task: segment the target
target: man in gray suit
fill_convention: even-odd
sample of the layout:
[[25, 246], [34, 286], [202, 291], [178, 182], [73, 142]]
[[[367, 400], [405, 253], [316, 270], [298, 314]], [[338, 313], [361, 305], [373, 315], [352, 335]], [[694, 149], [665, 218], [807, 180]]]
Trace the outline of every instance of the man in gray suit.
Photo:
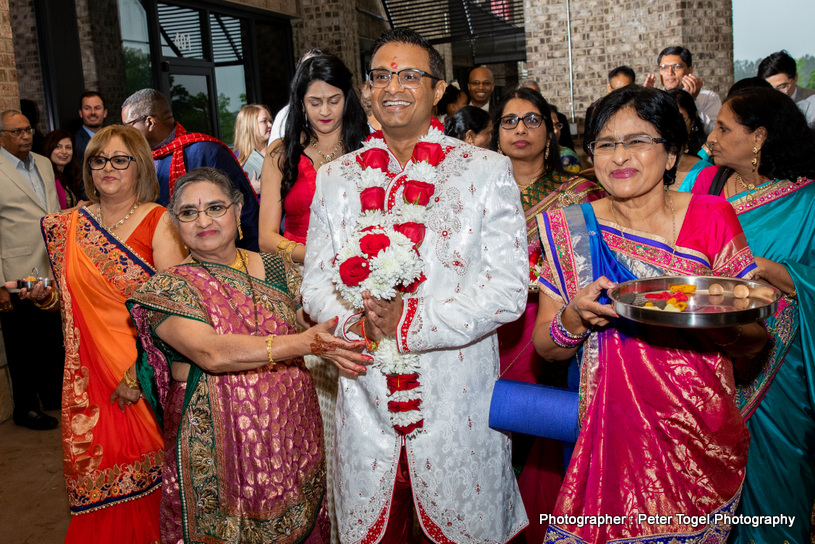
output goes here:
[[2, 284], [32, 275], [48, 276], [51, 269], [41, 231], [40, 220], [45, 214], [60, 212], [52, 166], [46, 157], [31, 153], [33, 130], [27, 118], [16, 109], [0, 112], [0, 322], [12, 383], [15, 408], [13, 417], [16, 424], [39, 430], [54, 429], [58, 424], [57, 419], [40, 412], [40, 400], [45, 409], [56, 409], [60, 406], [64, 352], [60, 318], [58, 313], [40, 310], [29, 300], [21, 300], [16, 289], [10, 291]]

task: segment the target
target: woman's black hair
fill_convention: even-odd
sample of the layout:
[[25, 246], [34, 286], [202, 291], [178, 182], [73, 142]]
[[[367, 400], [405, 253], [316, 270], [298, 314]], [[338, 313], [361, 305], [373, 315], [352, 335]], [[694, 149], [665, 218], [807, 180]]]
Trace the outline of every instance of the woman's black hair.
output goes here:
[[[586, 128], [585, 142], [593, 142], [606, 124], [616, 113], [626, 108], [632, 108], [639, 118], [651, 124], [655, 129], [660, 137], [667, 141], [663, 144], [666, 151], [679, 157], [687, 139], [687, 131], [684, 120], [679, 110], [676, 102], [667, 91], [635, 85], [630, 85], [613, 91], [595, 102], [591, 118]], [[677, 160], [671, 169], [664, 171], [663, 180], [665, 185], [673, 184], [676, 178]]]
[[727, 98], [737, 91], [750, 88], [766, 88], [775, 90], [773, 86], [763, 78], [757, 77], [747, 77], [749, 78], [744, 78], [734, 83], [727, 92]]
[[[56, 129], [45, 136], [42, 146], [43, 155], [50, 159], [53, 152], [61, 140], [68, 138], [70, 141], [73, 149], [71, 161], [63, 167], [63, 178], [68, 185], [68, 188], [79, 198], [83, 193], [84, 188], [82, 181], [82, 168], [77, 158], [77, 154], [74, 136], [66, 130], [62, 129]], [[52, 161], [52, 165], [55, 177], [58, 173], [56, 166]]]
[[561, 123], [562, 127], [558, 141], [559, 147], [567, 147], [574, 151], [575, 149], [573, 138], [570, 131], [570, 124], [566, 115], [560, 112], [554, 104], [549, 104], [551, 111], [555, 113], [559, 123]]
[[456, 102], [459, 98], [461, 94], [467, 95], [465, 92], [450, 84], [446, 89], [440, 100], [437, 104], [437, 110], [439, 117], [447, 114], [447, 106]]
[[729, 95], [723, 105], [730, 108], [737, 122], [752, 132], [763, 126], [767, 132], [767, 138], [761, 147], [758, 174], [773, 179], [789, 179], [794, 180], [800, 177], [815, 178], [815, 131], [809, 128], [804, 115], [789, 96], [772, 88], [746, 88]]
[[685, 110], [691, 119], [691, 128], [688, 134], [688, 153], [697, 156], [702, 147], [706, 143], [707, 135], [704, 125], [699, 116], [697, 107], [693, 98], [685, 89], [676, 88], [667, 91], [675, 100], [679, 108]]
[[497, 151], [500, 137], [500, 120], [509, 101], [516, 98], [530, 102], [535, 108], [539, 110], [549, 138], [549, 158], [544, 160], [545, 172], [563, 172], [563, 165], [560, 156], [560, 149], [558, 143], [554, 138], [554, 128], [551, 116], [551, 110], [550, 106], [540, 93], [532, 89], [525, 87], [508, 92], [495, 107], [491, 108], [493, 119], [493, 134], [490, 149]]
[[445, 127], [444, 131], [445, 135], [451, 136], [464, 142], [467, 132], [471, 130], [477, 134], [481, 132], [487, 128], [491, 121], [489, 113], [475, 106], [465, 106], [458, 110], [456, 114], [447, 118], [445, 122]]
[[316, 81], [322, 81], [341, 90], [345, 99], [342, 117], [342, 136], [344, 152], [350, 152], [360, 148], [363, 141], [369, 134], [366, 115], [352, 84], [352, 74], [340, 59], [334, 55], [325, 54], [315, 56], [303, 61], [298, 68], [291, 84], [288, 112], [283, 141], [283, 152], [279, 156], [279, 166], [282, 173], [281, 192], [282, 200], [297, 180], [300, 160], [305, 148], [316, 134], [308, 122], [305, 113], [304, 99], [310, 85]]

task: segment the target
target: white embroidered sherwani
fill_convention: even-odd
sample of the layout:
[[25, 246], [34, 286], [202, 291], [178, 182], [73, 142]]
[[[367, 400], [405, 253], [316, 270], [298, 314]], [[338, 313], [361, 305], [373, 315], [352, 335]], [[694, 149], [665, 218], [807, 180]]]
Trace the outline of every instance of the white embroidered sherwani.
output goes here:
[[[524, 215], [508, 158], [443, 136], [442, 147], [455, 146], [438, 166], [439, 175], [426, 222], [427, 232], [420, 248], [426, 277], [416, 294], [405, 299], [397, 340], [400, 351], [419, 353], [424, 424], [415, 437], [404, 440], [417, 512], [424, 531], [437, 542], [474, 543], [504, 543], [528, 524], [511, 465], [509, 437], [488, 427], [489, 403], [499, 367], [496, 327], [519, 317], [527, 301], [528, 263]], [[336, 433], [333, 451], [335, 499], [341, 540], [346, 543], [377, 542], [385, 529], [403, 439], [391, 426], [385, 377], [378, 368], [370, 368], [364, 376], [340, 379], [336, 413]], [[331, 266], [335, 255], [355, 228], [362, 204], [354, 181], [362, 170], [356, 160], [357, 150], [319, 170], [311, 212], [302, 289], [305, 311], [319, 323], [339, 315], [338, 335], [350, 339], [359, 339], [347, 330], [361, 315], [339, 297], [331, 281]], [[391, 211], [402, 205], [402, 168], [391, 153], [389, 171], [399, 173], [386, 188], [386, 205]]]

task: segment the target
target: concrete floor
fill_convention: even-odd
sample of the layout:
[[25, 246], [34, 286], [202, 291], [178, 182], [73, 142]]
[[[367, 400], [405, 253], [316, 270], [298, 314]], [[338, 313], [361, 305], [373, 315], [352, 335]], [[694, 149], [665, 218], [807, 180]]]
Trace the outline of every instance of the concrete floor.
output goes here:
[[[9, 419], [0, 425], [0, 544], [58, 544], [64, 542], [70, 518], [66, 494], [62, 463], [61, 432], [59, 428], [48, 431], [35, 431], [17, 426]], [[59, 411], [48, 411], [49, 415], [59, 418]]]

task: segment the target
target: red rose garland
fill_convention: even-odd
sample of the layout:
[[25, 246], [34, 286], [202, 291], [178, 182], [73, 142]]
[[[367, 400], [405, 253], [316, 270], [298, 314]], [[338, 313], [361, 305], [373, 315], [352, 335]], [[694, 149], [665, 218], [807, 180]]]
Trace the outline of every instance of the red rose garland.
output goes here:
[[[398, 290], [406, 297], [415, 292], [426, 278], [422, 271], [423, 263], [419, 250], [426, 233], [425, 218], [436, 188], [434, 182], [438, 177], [437, 167], [446, 155], [439, 142], [444, 128], [436, 119], [432, 119], [429, 133], [417, 142], [405, 172], [407, 178], [403, 187], [403, 203], [394, 210], [386, 210], [386, 188], [395, 176], [387, 169], [391, 157], [381, 131], [372, 133], [363, 144], [366, 148], [355, 157], [362, 170], [357, 181], [357, 189], [360, 195], [361, 211], [357, 224], [357, 230], [338, 253], [335, 260], [334, 282], [343, 297], [357, 308], [361, 308], [361, 292], [366, 289], [379, 298], [391, 299]], [[423, 427], [421, 386], [417, 354], [398, 352], [395, 338], [383, 338], [374, 354], [375, 363], [386, 376], [389, 400], [388, 405], [394, 429], [401, 435], [412, 436]]]

